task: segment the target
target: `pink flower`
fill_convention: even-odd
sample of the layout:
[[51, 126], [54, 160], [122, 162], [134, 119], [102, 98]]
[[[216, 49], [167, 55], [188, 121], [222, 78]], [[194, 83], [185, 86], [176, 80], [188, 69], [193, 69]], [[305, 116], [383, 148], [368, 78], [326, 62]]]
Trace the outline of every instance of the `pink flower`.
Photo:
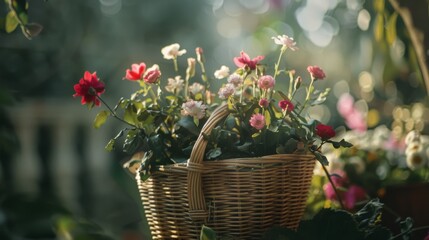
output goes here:
[[131, 69], [127, 69], [126, 72], [126, 74], [124, 78], [125, 79], [134, 81], [141, 80], [143, 77], [144, 71], [145, 73], [146, 66], [144, 62], [137, 64], [133, 64], [131, 65]]
[[288, 100], [281, 100], [278, 104], [280, 108], [284, 111], [290, 112], [294, 110], [294, 106], [293, 103]]
[[[334, 184], [338, 191], [339, 186], [341, 188], [342, 188], [346, 185], [348, 180], [345, 172], [341, 170], [337, 170], [334, 175], [333, 173], [331, 176], [331, 178]], [[337, 200], [337, 197], [334, 189], [331, 183], [329, 182], [323, 186], [324, 193], [326, 198], [330, 200]], [[340, 191], [339, 190], [340, 197], [343, 199], [344, 192]]]
[[347, 209], [354, 209], [356, 204], [356, 203], [367, 199], [367, 195], [364, 189], [361, 187], [357, 185], [351, 185], [348, 189], [344, 194], [343, 196], [343, 200], [344, 204]]
[[195, 101], [191, 99], [186, 102], [182, 104], [182, 107], [181, 114], [185, 116], [187, 115], [201, 119], [204, 117], [205, 117], [205, 112], [207, 108], [208, 107], [201, 102], [203, 101]]
[[326, 76], [324, 72], [320, 67], [316, 66], [308, 66], [307, 69], [308, 73], [309, 72], [313, 79], [317, 80], [318, 79], [323, 80]]
[[152, 84], [157, 82], [161, 75], [161, 73], [158, 65], [154, 64], [151, 68], [147, 69], [147, 72], [145, 73], [143, 78], [144, 82]]
[[263, 75], [265, 76], [261, 76], [258, 80], [258, 84], [259, 88], [264, 89], [268, 89], [274, 87], [275, 83], [275, 79], [272, 76], [268, 75]]
[[337, 103], [337, 109], [340, 114], [345, 120], [346, 125], [351, 129], [361, 132], [362, 132], [366, 131], [367, 127], [366, 120], [364, 116], [359, 110], [355, 108], [354, 104], [354, 100], [352, 96], [350, 94], [346, 93], [346, 94], [341, 95]]
[[243, 83], [243, 79], [242, 78], [239, 74], [235, 73], [234, 73], [229, 76], [227, 81], [232, 84], [237, 87], [238, 86]]
[[254, 70], [259, 62], [264, 59], [264, 56], [258, 56], [254, 58], [251, 60], [248, 54], [243, 51], [241, 51], [240, 54], [241, 56], [239, 57], [235, 57], [233, 60], [237, 67], [241, 68], [246, 66], [250, 68], [250, 70]]
[[318, 124], [316, 127], [316, 134], [323, 140], [327, 140], [335, 136], [336, 134], [333, 128], [330, 126], [322, 124]]
[[352, 96], [350, 94], [346, 93], [340, 96], [337, 103], [337, 109], [340, 114], [344, 117], [346, 116], [353, 111], [354, 107], [354, 100]]
[[76, 93], [72, 96], [76, 97], [80, 96], [82, 105], [87, 104], [94, 104], [97, 106], [101, 105], [100, 104], [100, 100], [96, 97], [104, 93], [105, 89], [104, 83], [100, 81], [99, 80], [95, 72], [91, 74], [90, 72], [86, 71], [85, 72], [83, 78], [80, 79], [78, 84], [74, 84], [74, 89]]
[[345, 116], [345, 122], [347, 126], [351, 129], [355, 130], [359, 132], [365, 132], [367, 129], [367, 124], [366, 120], [364, 116], [359, 110], [355, 109], [353, 109], [349, 114]]
[[298, 50], [298, 47], [296, 46], [296, 42], [294, 42], [294, 39], [286, 35], [279, 35], [276, 37], [272, 37], [273, 41], [274, 39], [275, 44], [281, 45], [292, 50], [293, 51]]
[[234, 94], [235, 90], [235, 86], [232, 84], [226, 84], [224, 87], [220, 88], [218, 94], [220, 99], [226, 99], [233, 94]]
[[265, 98], [261, 98], [259, 101], [259, 106], [264, 107], [262, 108], [267, 108], [269, 105], [269, 101]]
[[253, 114], [249, 121], [251, 126], [258, 130], [260, 130], [264, 128], [265, 124], [265, 117], [261, 114], [257, 113], [259, 114]]

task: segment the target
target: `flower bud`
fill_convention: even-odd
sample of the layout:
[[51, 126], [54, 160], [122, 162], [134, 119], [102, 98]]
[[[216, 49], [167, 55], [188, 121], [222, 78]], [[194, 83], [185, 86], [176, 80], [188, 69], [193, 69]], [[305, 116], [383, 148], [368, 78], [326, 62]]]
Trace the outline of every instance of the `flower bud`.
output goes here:
[[295, 79], [294, 86], [294, 90], [296, 90], [301, 86], [302, 82], [302, 78], [299, 76]]
[[189, 58], [187, 59], [188, 65], [188, 66], [186, 70], [186, 75], [188, 79], [194, 77], [195, 75], [195, 68], [196, 62], [195, 58]]
[[196, 51], [197, 59], [198, 62], [204, 62], [203, 53], [203, 49], [200, 47], [198, 47], [194, 50]]

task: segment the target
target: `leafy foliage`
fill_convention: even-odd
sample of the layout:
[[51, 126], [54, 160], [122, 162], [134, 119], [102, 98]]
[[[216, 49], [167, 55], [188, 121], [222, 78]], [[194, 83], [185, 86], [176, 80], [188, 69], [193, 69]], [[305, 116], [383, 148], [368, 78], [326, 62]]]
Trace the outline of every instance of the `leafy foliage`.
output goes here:
[[[40, 24], [28, 21], [28, 12], [27, 14], [29, 4], [27, 0], [5, 0], [5, 4], [8, 6], [9, 10], [6, 15], [4, 23], [4, 29], [8, 34], [16, 30], [19, 25], [25, 37], [31, 39], [36, 36], [41, 32], [43, 28]], [[3, 28], [3, 26], [0, 27]]]

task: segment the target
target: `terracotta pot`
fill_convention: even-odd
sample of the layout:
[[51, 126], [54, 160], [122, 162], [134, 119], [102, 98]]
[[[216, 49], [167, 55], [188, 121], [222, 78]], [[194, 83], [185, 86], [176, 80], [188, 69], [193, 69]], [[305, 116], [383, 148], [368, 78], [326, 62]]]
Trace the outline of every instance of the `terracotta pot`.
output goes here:
[[[400, 229], [399, 222], [407, 217], [411, 217], [414, 221], [413, 227], [429, 226], [429, 183], [415, 183], [417, 184], [412, 184], [397, 186], [393, 186], [387, 187], [384, 195], [380, 200], [385, 204], [386, 208], [384, 212], [383, 211], [382, 221], [385, 226], [391, 229], [396, 234], [400, 233]], [[423, 239], [427, 234], [429, 229], [413, 232], [412, 239]]]

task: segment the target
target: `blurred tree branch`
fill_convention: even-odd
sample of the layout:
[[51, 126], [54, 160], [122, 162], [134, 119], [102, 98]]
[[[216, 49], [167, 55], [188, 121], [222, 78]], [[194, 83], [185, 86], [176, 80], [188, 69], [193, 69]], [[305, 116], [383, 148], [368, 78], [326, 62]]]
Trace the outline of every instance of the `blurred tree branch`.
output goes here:
[[410, 35], [410, 38], [416, 52], [417, 57], [419, 66], [423, 77], [428, 95], [429, 95], [429, 0], [389, 0], [395, 11], [397, 11], [402, 18], [407, 29]]

